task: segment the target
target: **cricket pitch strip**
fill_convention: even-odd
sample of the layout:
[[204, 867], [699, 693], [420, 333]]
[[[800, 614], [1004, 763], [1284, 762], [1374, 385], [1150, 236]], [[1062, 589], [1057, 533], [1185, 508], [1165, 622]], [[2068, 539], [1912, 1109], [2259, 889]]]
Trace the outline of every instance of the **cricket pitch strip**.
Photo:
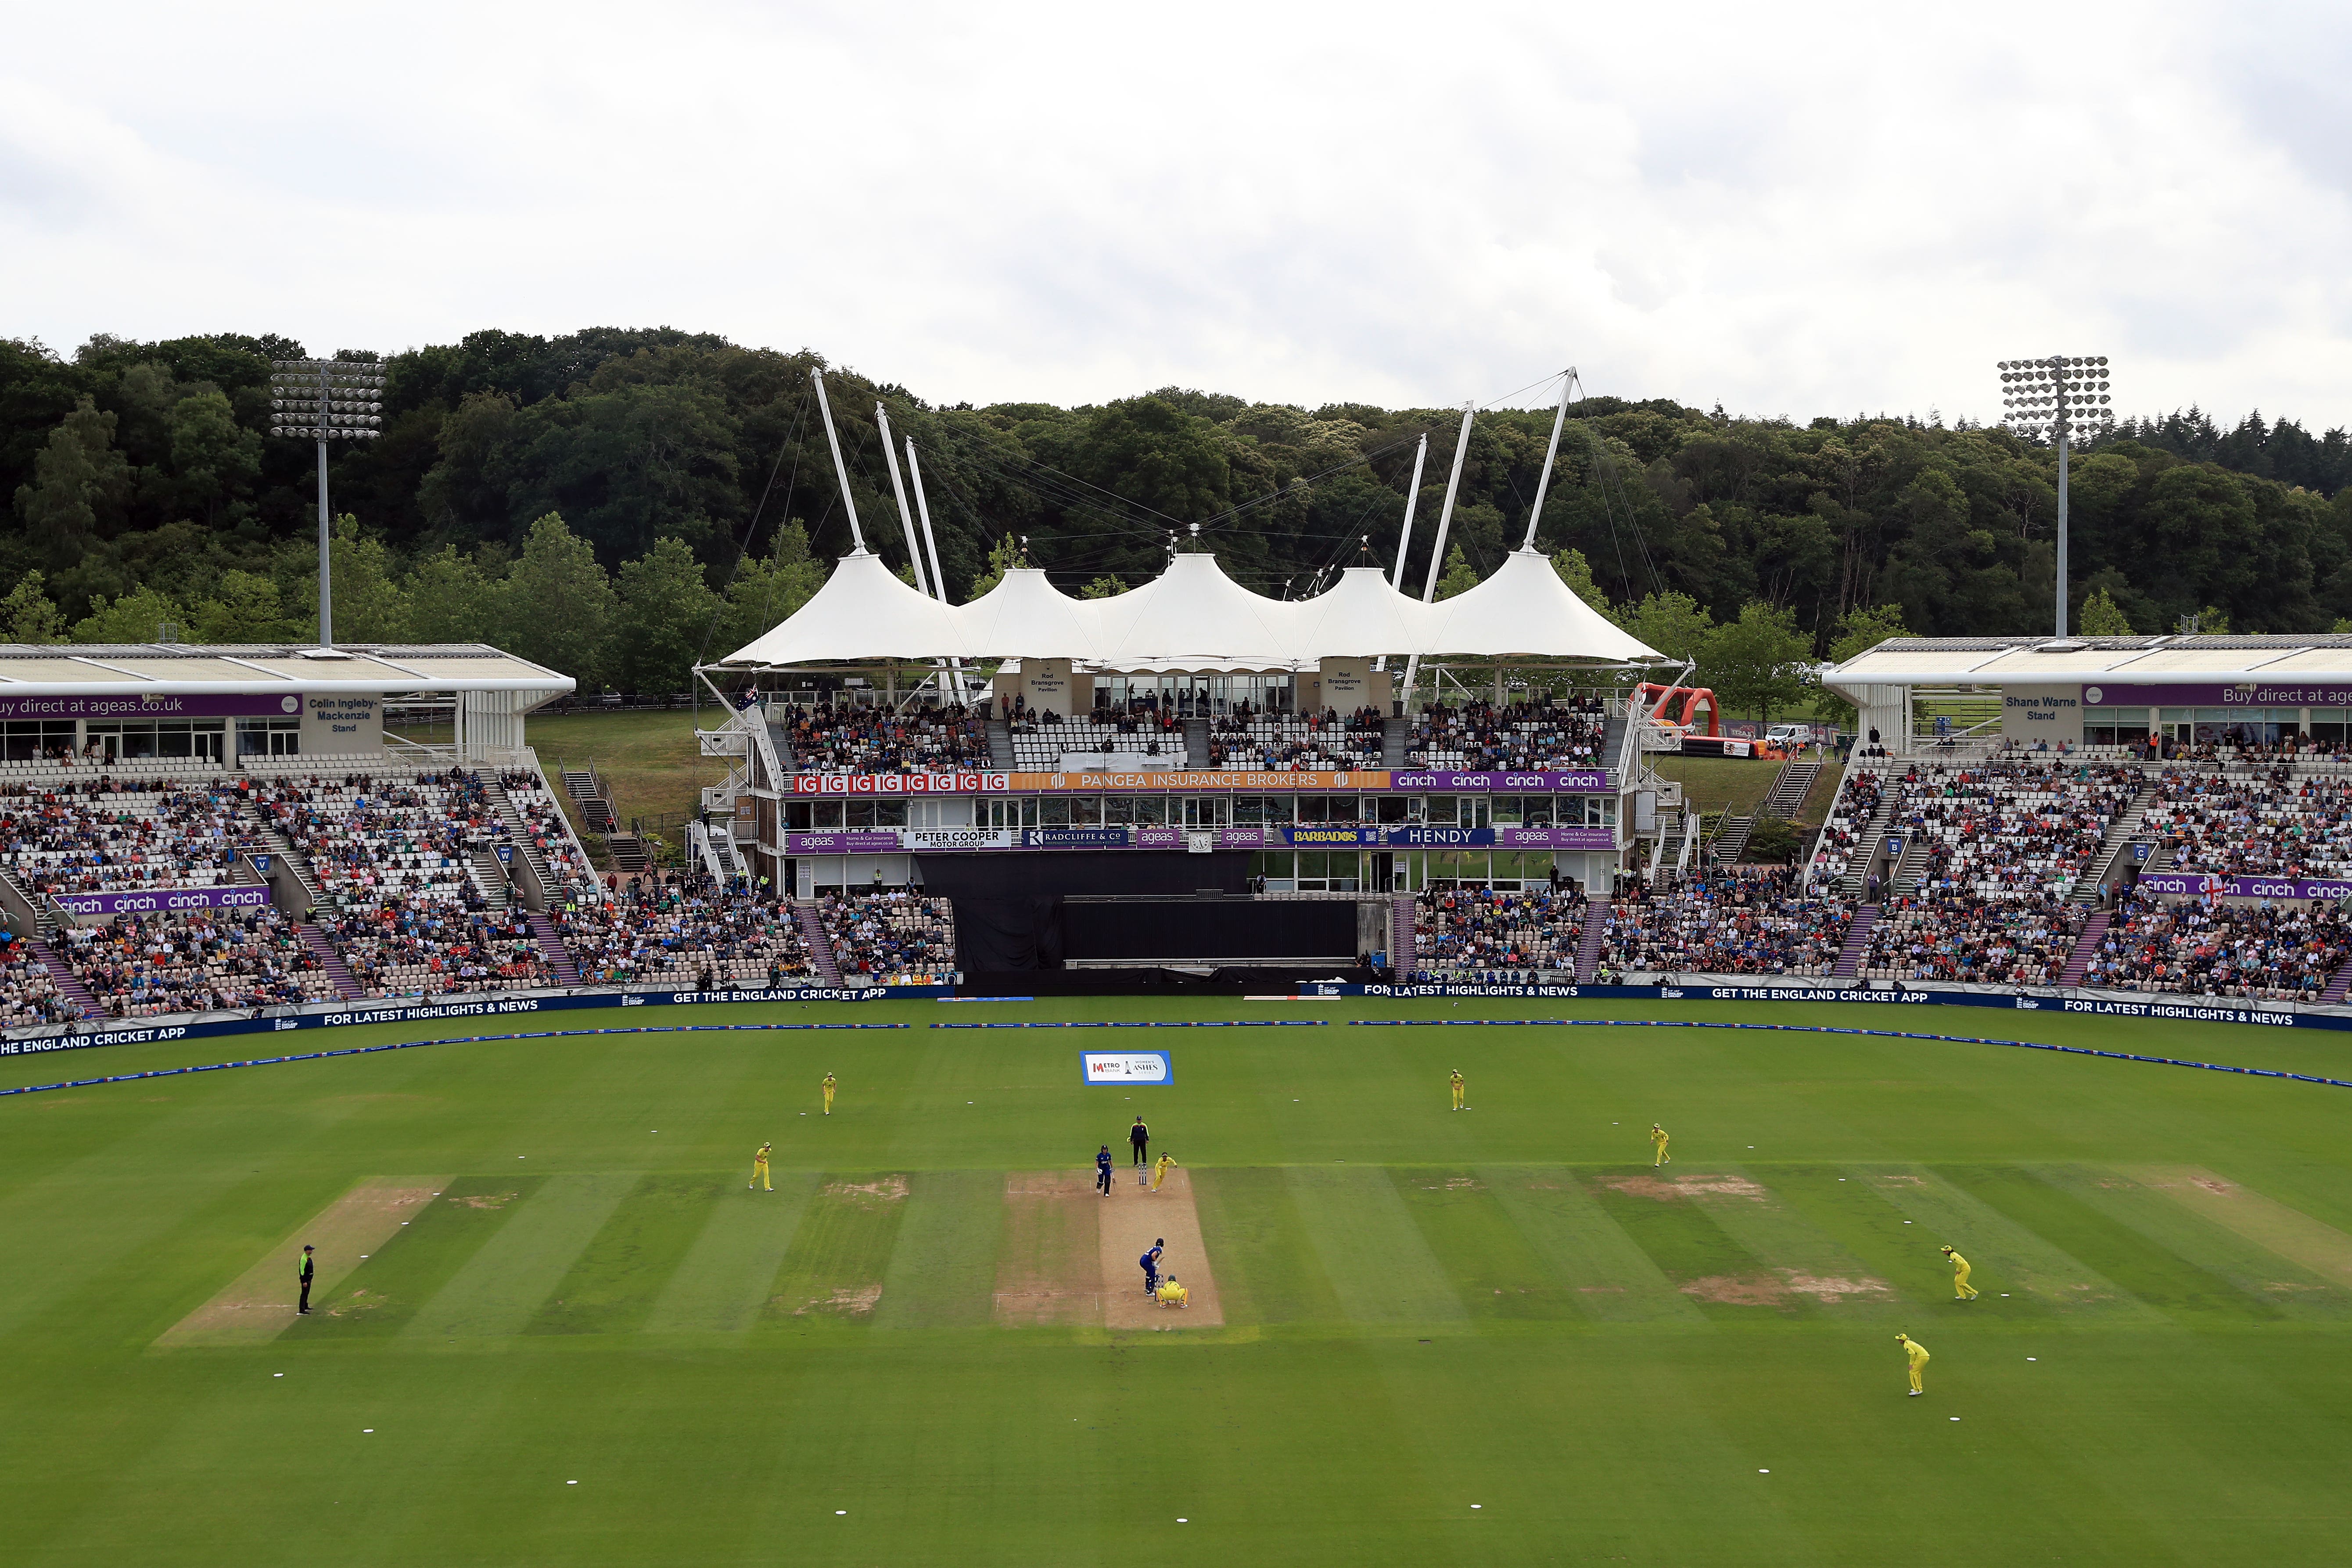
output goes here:
[[[1137, 1185], [1124, 1170], [1109, 1198], [1097, 1194], [1091, 1172], [1013, 1173], [1005, 1183], [1006, 1225], [995, 1297], [995, 1319], [1007, 1326], [1097, 1322], [1116, 1330], [1222, 1327], [1224, 1321], [1215, 1279], [1203, 1243], [1189, 1172], [1172, 1170], [1158, 1193]], [[1143, 1292], [1139, 1257], [1159, 1238], [1166, 1238], [1160, 1271], [1178, 1279], [1191, 1292], [1189, 1308], [1163, 1308]]]

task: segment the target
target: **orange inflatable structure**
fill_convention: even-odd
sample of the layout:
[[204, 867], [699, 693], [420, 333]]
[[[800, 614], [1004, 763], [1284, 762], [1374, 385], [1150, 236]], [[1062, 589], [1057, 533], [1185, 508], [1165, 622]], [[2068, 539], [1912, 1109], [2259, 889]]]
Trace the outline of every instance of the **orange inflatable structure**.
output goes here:
[[1717, 700], [1712, 689], [1644, 682], [1637, 688], [1637, 698], [1654, 720], [1680, 727], [1685, 734], [1715, 738], [1720, 735]]

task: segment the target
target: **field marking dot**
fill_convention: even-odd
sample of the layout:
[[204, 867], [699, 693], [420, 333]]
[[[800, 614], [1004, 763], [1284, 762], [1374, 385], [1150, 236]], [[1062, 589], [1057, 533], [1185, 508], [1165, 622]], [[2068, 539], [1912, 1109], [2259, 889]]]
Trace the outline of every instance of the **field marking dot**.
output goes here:
[[276, 1373], [271, 1375], [276, 1378], [282, 1378], [285, 1374], [282, 1373]]
[[372, 1434], [374, 1429], [370, 1428], [368, 1429], [362, 1429], [363, 1435]]
[[1767, 1468], [1759, 1468], [1759, 1473], [1761, 1474], [1770, 1474], [1769, 1470]]
[[845, 1510], [835, 1510], [836, 1516], [845, 1516], [847, 1511]]
[[1949, 1418], [1951, 1422], [1958, 1422], [1961, 1418], [1956, 1415]]
[[570, 1486], [576, 1486], [578, 1483], [576, 1479], [569, 1479], [566, 1484]]
[[[2037, 1361], [2038, 1358], [2030, 1356], [2025, 1359], [2030, 1363]], [[283, 1375], [282, 1373], [278, 1375]]]

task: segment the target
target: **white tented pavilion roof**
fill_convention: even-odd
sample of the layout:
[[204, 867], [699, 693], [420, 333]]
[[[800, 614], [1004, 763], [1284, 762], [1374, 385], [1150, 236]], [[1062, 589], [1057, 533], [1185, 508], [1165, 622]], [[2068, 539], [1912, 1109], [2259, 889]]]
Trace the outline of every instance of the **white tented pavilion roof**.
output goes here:
[[1456, 596], [1430, 606], [1441, 616], [1441, 623], [1431, 634], [1431, 653], [1462, 656], [1518, 656], [1536, 659], [1588, 658], [1625, 662], [1657, 660], [1663, 657], [1605, 618], [1568, 586], [1545, 555], [1530, 548], [1514, 552], [1491, 577]]
[[1531, 662], [1642, 663], [1663, 658], [1579, 599], [1538, 551], [1514, 552], [1492, 578], [1452, 600], [1426, 605], [1392, 589], [1376, 568], [1349, 568], [1336, 587], [1312, 599], [1286, 603], [1255, 594], [1230, 580], [1211, 553], [1178, 554], [1160, 576], [1128, 593], [1101, 600], [1075, 600], [1056, 590], [1039, 569], [1013, 568], [991, 592], [965, 605], [950, 607], [914, 590], [866, 551], [843, 557], [824, 586], [791, 617], [719, 662], [726, 667], [769, 668], [894, 660], [1064, 658], [1109, 670], [1273, 671], [1309, 668], [1324, 658], [1412, 654], [1424, 657], [1516, 658]]

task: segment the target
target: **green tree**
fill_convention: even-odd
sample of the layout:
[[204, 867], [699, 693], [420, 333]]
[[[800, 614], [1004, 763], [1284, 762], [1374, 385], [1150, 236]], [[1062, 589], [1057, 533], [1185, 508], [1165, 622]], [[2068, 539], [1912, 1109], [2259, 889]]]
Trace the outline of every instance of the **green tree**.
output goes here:
[[1127, 592], [1129, 586], [1117, 575], [1102, 575], [1093, 579], [1081, 588], [1078, 597], [1089, 600], [1109, 598]]
[[1712, 616], [1692, 597], [1682, 593], [1671, 591], [1646, 595], [1622, 622], [1630, 633], [1660, 653], [1676, 660], [1696, 661], [1702, 658], [1706, 644], [1715, 628]]
[[1727, 710], [1754, 712], [1768, 725], [1775, 710], [1785, 710], [1803, 700], [1813, 690], [1811, 640], [1797, 626], [1793, 609], [1750, 601], [1737, 619], [1724, 624], [1706, 638], [1702, 662], [1708, 681]]
[[1021, 553], [1018, 541], [1012, 535], [1007, 533], [1000, 542], [989, 550], [985, 569], [974, 579], [967, 595], [967, 601], [978, 599], [1001, 583], [1005, 572], [1020, 563]]
[[807, 529], [795, 519], [777, 530], [765, 559], [745, 559], [728, 585], [720, 633], [705, 652], [708, 658], [722, 658], [745, 646], [799, 610], [824, 584], [826, 568], [813, 555]]
[[[362, 535], [356, 518], [345, 513], [335, 520], [331, 535], [331, 590], [334, 603], [333, 631], [338, 642], [397, 642], [412, 637], [409, 595], [397, 578], [391, 552], [382, 541]], [[310, 595], [311, 616], [315, 620], [316, 589]]]
[[[283, 596], [277, 582], [269, 575], [236, 569], [222, 574], [212, 595], [193, 606], [188, 640], [208, 643], [268, 643], [303, 637], [315, 627], [315, 591], [310, 595], [310, 615], [297, 620], [285, 616]], [[339, 642], [344, 637], [339, 615], [337, 635]], [[337, 600], [341, 600], [341, 583], [337, 584]]]
[[33, 478], [14, 492], [16, 511], [34, 544], [53, 565], [69, 566], [79, 562], [103, 523], [116, 521], [130, 499], [131, 482], [127, 460], [111, 446], [118, 416], [99, 410], [87, 394], [54, 429], [34, 461]]
[[1444, 572], [1435, 586], [1434, 598], [1441, 601], [1452, 598], [1477, 585], [1480, 580], [1476, 572], [1470, 565], [1462, 547], [1456, 543], [1449, 549]]
[[141, 586], [111, 602], [103, 595], [93, 598], [90, 614], [72, 626], [72, 641], [82, 644], [128, 644], [152, 643], [158, 639], [160, 627], [166, 625], [181, 627], [180, 636], [185, 639], [189, 631], [187, 613], [172, 598], [150, 587]]
[[5, 626], [6, 640], [26, 644], [55, 643], [64, 640], [66, 627], [62, 615], [45, 591], [43, 574], [31, 569], [4, 599], [0, 599], [0, 626]]
[[1605, 595], [1596, 583], [1589, 562], [1581, 551], [1572, 547], [1565, 547], [1556, 552], [1551, 559], [1552, 565], [1564, 583], [1582, 600], [1612, 622], [1618, 619], [1616, 612]]
[[1841, 665], [1888, 639], [1913, 636], [1905, 622], [1903, 606], [1893, 604], [1858, 608], [1847, 613], [1838, 623], [1838, 633], [1830, 648], [1829, 662]]
[[574, 678], [583, 690], [600, 689], [607, 680], [614, 605], [613, 586], [591, 546], [570, 531], [561, 514], [550, 512], [530, 524], [521, 554], [500, 587], [499, 621], [504, 647], [524, 658]]
[[180, 506], [209, 523], [218, 521], [224, 508], [250, 492], [250, 487], [260, 472], [261, 437], [257, 432], [240, 427], [226, 394], [209, 387], [174, 401], [166, 418], [168, 446]]
[[2077, 631], [2088, 636], [2132, 635], [2133, 628], [2127, 616], [2105, 589], [2094, 591], [2084, 602], [2077, 615]]
[[627, 690], [673, 692], [690, 689], [693, 667], [721, 610], [721, 599], [709, 590], [690, 548], [677, 539], [661, 539], [645, 555], [622, 566], [615, 581], [614, 662], [618, 681]]
[[410, 635], [424, 643], [492, 642], [499, 637], [500, 584], [485, 568], [478, 555], [462, 553], [452, 544], [444, 548], [417, 561], [405, 580], [404, 594], [408, 606]]

